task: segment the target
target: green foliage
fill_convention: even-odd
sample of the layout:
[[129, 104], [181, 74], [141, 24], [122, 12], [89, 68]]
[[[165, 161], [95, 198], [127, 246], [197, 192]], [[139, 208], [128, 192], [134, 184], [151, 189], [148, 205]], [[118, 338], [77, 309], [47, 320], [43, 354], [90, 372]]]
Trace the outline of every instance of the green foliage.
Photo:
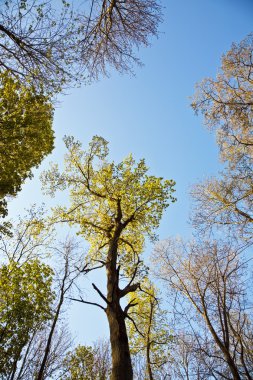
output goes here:
[[131, 155], [118, 164], [107, 162], [108, 151], [107, 142], [102, 137], [94, 136], [87, 152], [81, 151], [81, 144], [68, 137], [64, 140], [69, 151], [65, 158], [65, 173], [60, 173], [57, 166], [53, 165], [51, 169], [42, 176], [42, 180], [49, 194], [53, 195], [57, 189], [64, 189], [69, 188], [71, 204], [69, 208], [65, 207], [57, 207], [54, 211], [54, 221], [67, 221], [72, 225], [77, 224], [80, 229], [79, 233], [90, 243], [90, 253], [93, 259], [105, 259], [110, 240], [114, 233], [118, 222], [122, 223], [123, 228], [118, 243], [118, 251], [120, 258], [120, 263], [124, 263], [123, 270], [133, 263], [134, 257], [142, 252], [144, 245], [144, 236], [155, 238], [154, 231], [158, 226], [163, 210], [169, 205], [169, 201], [176, 201], [172, 194], [174, 190], [174, 181], [155, 177], [147, 174], [148, 169], [143, 158], [137, 164]]
[[40, 329], [51, 317], [51, 304], [54, 299], [54, 294], [51, 289], [53, 272], [50, 267], [42, 263], [38, 260], [24, 262], [21, 267], [19, 262], [11, 261], [0, 268], [0, 363], [0, 374], [3, 375], [9, 374], [20, 358], [20, 355], [23, 348], [27, 343], [32, 333]]
[[[154, 231], [158, 226], [164, 210], [174, 199], [173, 194], [175, 181], [162, 179], [148, 174], [148, 169], [143, 159], [136, 163], [131, 154], [118, 164], [107, 161], [108, 151], [107, 142], [102, 137], [94, 136], [87, 152], [82, 151], [80, 142], [75, 142], [73, 138], [66, 138], [65, 142], [69, 152], [65, 159], [65, 171], [60, 173], [57, 166], [53, 165], [50, 171], [46, 172], [42, 177], [44, 185], [49, 194], [54, 195], [56, 190], [68, 189], [70, 194], [70, 207], [56, 207], [49, 223], [65, 222], [79, 227], [79, 232], [90, 244], [88, 260], [96, 267], [106, 266], [107, 284], [107, 293], [106, 298], [93, 283], [93, 287], [107, 304], [106, 308], [96, 304], [106, 312], [109, 324], [112, 356], [112, 379], [117, 378], [124, 367], [126, 378], [132, 378], [132, 370], [125, 320], [128, 316], [129, 304], [123, 310], [119, 301], [128, 294], [134, 292], [138, 289], [145, 270], [141, 264], [140, 256], [144, 248], [145, 237], [155, 238]], [[124, 288], [121, 287], [121, 278], [124, 278]]]
[[[74, 352], [69, 352], [66, 357], [63, 363], [63, 371], [64, 375], [61, 376], [61, 380], [105, 380], [108, 378], [103, 370], [103, 373], [99, 371], [99, 364], [96, 359], [96, 352], [92, 347], [88, 346], [84, 346], [78, 345]], [[110, 372], [107, 368], [106, 372]]]
[[10, 76], [8, 72], [0, 74], [0, 161], [1, 165], [0, 184], [0, 216], [7, 216], [7, 204], [6, 197], [14, 196], [21, 190], [21, 186], [27, 178], [31, 178], [32, 174], [31, 169], [38, 166], [46, 155], [52, 151], [54, 138], [52, 128], [53, 109], [49, 99], [42, 94], [36, 94], [35, 90], [31, 87], [25, 86]]
[[92, 375], [94, 363], [94, 356], [92, 348], [88, 346], [79, 346], [75, 349], [74, 353], [68, 353], [68, 354], [64, 361], [64, 366], [65, 368], [64, 373], [66, 370], [68, 374], [64, 375], [61, 379], [68, 380], [88, 380], [93, 378]]

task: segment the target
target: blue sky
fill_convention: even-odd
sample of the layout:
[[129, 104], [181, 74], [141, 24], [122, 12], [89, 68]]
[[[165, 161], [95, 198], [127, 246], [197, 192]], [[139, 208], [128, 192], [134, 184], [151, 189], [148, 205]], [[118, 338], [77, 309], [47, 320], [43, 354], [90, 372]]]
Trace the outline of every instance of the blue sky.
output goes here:
[[[60, 103], [55, 113], [54, 127], [56, 135], [55, 149], [52, 155], [44, 161], [40, 168], [36, 170], [32, 181], [27, 181], [18, 197], [10, 202], [10, 217], [20, 213], [32, 203], [53, 202], [43, 197], [40, 190], [39, 173], [48, 166], [49, 161], [62, 163], [64, 152], [62, 138], [65, 134], [74, 136], [86, 146], [93, 135], [100, 135], [109, 140], [112, 160], [119, 161], [131, 151], [136, 159], [144, 157], [153, 175], [175, 179], [177, 203], [171, 206], [165, 214], [159, 232], [161, 240], [171, 235], [190, 236], [190, 229], [187, 221], [190, 209], [189, 189], [192, 184], [210, 175], [215, 175], [221, 167], [218, 161], [218, 154], [215, 142], [215, 137], [203, 128], [201, 117], [196, 117], [190, 107], [190, 97], [193, 93], [195, 83], [207, 76], [214, 76], [219, 66], [221, 55], [229, 49], [232, 42], [238, 42], [252, 31], [253, 11], [253, 2], [249, 0], [163, 0], [162, 4], [166, 7], [164, 11], [164, 22], [160, 27], [160, 36], [158, 40], [154, 39], [150, 48], [140, 50], [138, 54], [145, 66], [135, 70], [136, 76], [120, 75], [113, 70], [110, 78], [103, 78], [92, 85], [68, 91], [68, 94], [60, 98]], [[78, 336], [77, 340], [83, 343], [92, 341], [99, 336], [108, 334], [105, 317], [102, 312], [91, 307], [77, 304], [70, 311], [72, 331]], [[87, 282], [86, 289], [92, 294], [91, 287]], [[151, 253], [152, 247], [147, 245], [147, 254]]]

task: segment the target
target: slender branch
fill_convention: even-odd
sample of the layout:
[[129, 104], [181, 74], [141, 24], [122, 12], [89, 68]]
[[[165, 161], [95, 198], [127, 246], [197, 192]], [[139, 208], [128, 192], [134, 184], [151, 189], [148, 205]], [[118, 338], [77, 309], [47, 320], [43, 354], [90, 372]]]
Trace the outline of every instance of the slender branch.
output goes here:
[[81, 298], [79, 299], [68, 297], [67, 298], [73, 301], [79, 302], [82, 303], [96, 306], [100, 308], [104, 311], [106, 311], [106, 309], [101, 305], [97, 303], [93, 302], [86, 301]]
[[76, 268], [79, 272], [80, 273], [84, 273], [86, 274], [94, 270], [103, 268], [106, 265], [101, 263], [102, 264], [95, 267], [89, 268], [87, 268], [89, 264], [85, 264], [82, 269], [79, 269], [77, 266]]
[[109, 305], [110, 305], [110, 303], [107, 299], [103, 294], [97, 287], [93, 282], [92, 284], [93, 288], [94, 288], [103, 300]]
[[144, 338], [145, 336], [144, 335], [138, 328], [135, 321], [134, 321], [132, 317], [131, 317], [127, 314], [124, 316], [129, 319], [133, 324], [137, 332]]

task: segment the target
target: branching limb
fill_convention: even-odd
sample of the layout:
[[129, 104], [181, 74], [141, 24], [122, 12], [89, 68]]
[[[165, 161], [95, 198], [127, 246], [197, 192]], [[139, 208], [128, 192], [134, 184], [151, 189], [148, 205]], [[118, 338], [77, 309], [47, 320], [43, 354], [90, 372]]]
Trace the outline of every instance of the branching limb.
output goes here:
[[84, 273], [86, 274], [94, 270], [103, 268], [106, 265], [101, 263], [102, 264], [95, 267], [89, 268], [88, 267], [89, 264], [85, 264], [81, 269], [77, 267], [76, 268], [79, 272], [80, 273]]
[[139, 287], [140, 289], [140, 284], [139, 282], [131, 285], [127, 285], [124, 289], [120, 290], [120, 298], [121, 298], [128, 294], [128, 293], [136, 291]]
[[133, 302], [137, 299], [132, 299], [125, 308], [124, 311], [125, 314], [127, 314], [127, 313], [130, 308], [135, 306], [138, 305], [138, 302]]
[[96, 306], [100, 308], [104, 311], [106, 311], [106, 309], [101, 305], [97, 303], [93, 302], [86, 301], [81, 298], [79, 299], [68, 297], [69, 300], [70, 298], [70, 300], [82, 303]]
[[136, 323], [132, 317], [130, 317], [127, 313], [125, 317], [129, 319], [133, 324], [137, 332], [144, 338], [145, 338], [144, 334], [139, 330], [137, 325], [136, 324]]
[[110, 303], [107, 299], [103, 294], [97, 287], [93, 282], [92, 284], [93, 288], [95, 289], [100, 296], [106, 303], [106, 304], [110, 305]]

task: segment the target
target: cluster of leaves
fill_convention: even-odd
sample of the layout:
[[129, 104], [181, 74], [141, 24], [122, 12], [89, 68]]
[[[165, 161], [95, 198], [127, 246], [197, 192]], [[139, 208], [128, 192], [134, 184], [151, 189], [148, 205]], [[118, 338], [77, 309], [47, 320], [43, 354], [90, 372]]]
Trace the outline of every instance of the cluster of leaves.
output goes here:
[[52, 128], [53, 108], [49, 99], [42, 94], [38, 94], [32, 86], [26, 86], [11, 77], [10, 73], [6, 72], [0, 75], [0, 143], [0, 160], [1, 164], [0, 185], [0, 216], [4, 217], [7, 213], [7, 206], [6, 197], [15, 196], [26, 179], [32, 176], [31, 169], [39, 165], [45, 156], [49, 154], [53, 148], [54, 135]]
[[74, 351], [67, 353], [67, 354], [63, 362], [63, 367], [62, 371], [61, 380], [85, 380], [96, 379], [105, 380], [109, 379], [110, 375], [111, 362], [110, 361], [110, 352], [109, 345], [107, 341], [97, 341], [93, 347], [89, 346], [77, 346]]
[[51, 306], [54, 299], [54, 294], [51, 289], [53, 272], [50, 267], [36, 260], [25, 262], [21, 265], [17, 262], [11, 261], [0, 268], [0, 347], [1, 354], [0, 365], [0, 372], [2, 376], [6, 375], [11, 372], [19, 359], [24, 346], [26, 345], [34, 331], [42, 329], [44, 324], [52, 317], [52, 311]]

